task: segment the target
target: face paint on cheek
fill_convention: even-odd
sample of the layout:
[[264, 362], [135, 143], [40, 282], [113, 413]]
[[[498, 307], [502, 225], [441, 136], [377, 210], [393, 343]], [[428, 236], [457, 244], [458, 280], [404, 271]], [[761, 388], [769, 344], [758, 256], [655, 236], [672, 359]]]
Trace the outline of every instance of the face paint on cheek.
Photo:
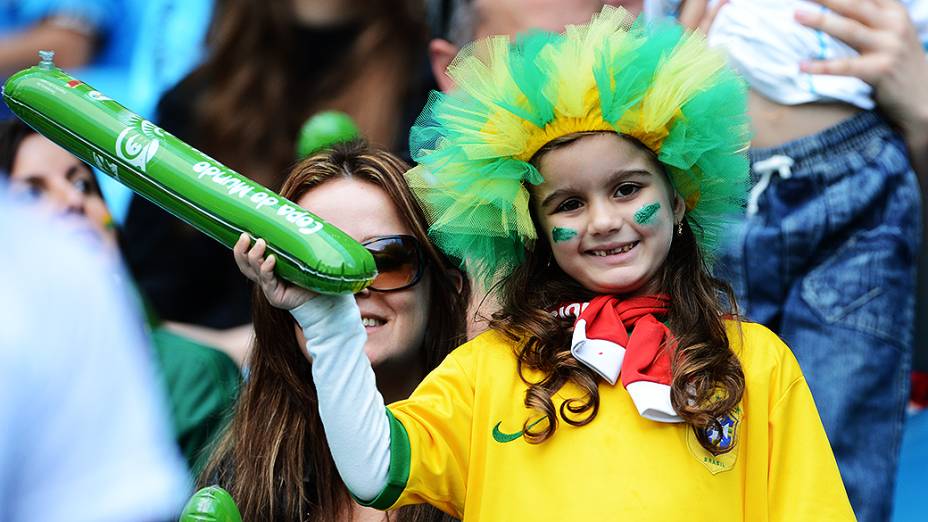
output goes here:
[[661, 206], [659, 202], [655, 202], [644, 206], [637, 211], [634, 215], [635, 223], [642, 225], [649, 225], [653, 223]]
[[552, 232], [552, 236], [553, 240], [557, 243], [567, 241], [577, 236], [577, 231], [569, 228], [553, 227]]

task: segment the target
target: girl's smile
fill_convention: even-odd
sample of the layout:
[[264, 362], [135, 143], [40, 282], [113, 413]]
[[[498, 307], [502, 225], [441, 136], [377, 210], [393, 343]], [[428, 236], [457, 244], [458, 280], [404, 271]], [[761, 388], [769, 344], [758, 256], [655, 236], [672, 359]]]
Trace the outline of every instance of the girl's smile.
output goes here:
[[584, 254], [604, 258], [609, 258], [608, 261], [613, 262], [623, 260], [626, 258], [616, 259], [619, 257], [632, 251], [641, 241], [633, 241], [626, 243], [616, 243], [598, 246], [598, 248], [587, 250]]
[[661, 167], [651, 152], [631, 140], [614, 133], [593, 133], [579, 136], [542, 154], [537, 164], [545, 182], [532, 189], [533, 203], [540, 227], [546, 234], [555, 261], [565, 273], [590, 290], [600, 293], [629, 294], [656, 291], [656, 277], [669, 251], [675, 223], [682, 219], [684, 208], [682, 199], [677, 197]]

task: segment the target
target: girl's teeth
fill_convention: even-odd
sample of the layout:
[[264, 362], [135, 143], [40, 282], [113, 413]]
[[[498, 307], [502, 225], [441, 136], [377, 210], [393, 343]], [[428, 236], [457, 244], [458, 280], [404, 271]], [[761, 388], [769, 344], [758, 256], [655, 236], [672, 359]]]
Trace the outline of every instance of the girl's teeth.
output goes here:
[[622, 247], [617, 248], [609, 250], [600, 250], [592, 251], [592, 255], [599, 257], [604, 257], [610, 255], [614, 255], [627, 252], [631, 250], [637, 243], [637, 242], [630, 243]]
[[362, 318], [362, 325], [365, 327], [372, 327], [379, 326], [383, 324], [383, 321], [371, 318]]

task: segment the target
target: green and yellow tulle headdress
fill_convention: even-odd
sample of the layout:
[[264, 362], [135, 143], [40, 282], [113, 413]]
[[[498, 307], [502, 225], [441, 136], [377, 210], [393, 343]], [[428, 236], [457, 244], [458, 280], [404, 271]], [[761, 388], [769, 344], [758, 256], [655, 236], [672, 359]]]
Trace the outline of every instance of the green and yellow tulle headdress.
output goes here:
[[708, 49], [703, 36], [666, 21], [652, 26], [632, 19], [624, 9], [607, 7], [586, 25], [568, 26], [563, 34], [535, 32], [520, 36], [512, 43], [503, 36], [479, 41], [461, 51], [447, 70], [458, 88], [450, 94], [434, 93], [411, 131], [411, 152], [418, 165], [406, 177], [430, 217], [430, 235], [443, 251], [466, 262], [469, 270], [485, 281], [507, 273], [524, 259], [525, 249], [532, 248], [537, 234], [530, 215], [526, 183], [539, 184], [544, 178], [529, 161], [540, 148], [556, 138], [581, 131], [610, 131], [634, 138], [653, 151], [686, 203], [686, 217], [706, 257], [711, 260], [719, 245], [725, 227], [740, 215], [748, 179], [747, 147], [749, 140], [745, 84], [727, 67], [722, 53]]

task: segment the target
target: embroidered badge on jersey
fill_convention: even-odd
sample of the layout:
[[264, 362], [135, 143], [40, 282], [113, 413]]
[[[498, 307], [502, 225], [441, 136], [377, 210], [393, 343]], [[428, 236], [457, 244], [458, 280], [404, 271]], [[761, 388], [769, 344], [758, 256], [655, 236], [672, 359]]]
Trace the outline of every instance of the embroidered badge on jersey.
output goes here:
[[[701, 445], [692, 429], [687, 429], [687, 446], [691, 454], [698, 460], [713, 474], [730, 470], [734, 467], [737, 455], [737, 448], [715, 456]], [[743, 414], [740, 407], [736, 407], [732, 414], [719, 419], [721, 430], [715, 429], [709, 429], [707, 435], [709, 441], [723, 449], [732, 448], [736, 443], [738, 431]]]

